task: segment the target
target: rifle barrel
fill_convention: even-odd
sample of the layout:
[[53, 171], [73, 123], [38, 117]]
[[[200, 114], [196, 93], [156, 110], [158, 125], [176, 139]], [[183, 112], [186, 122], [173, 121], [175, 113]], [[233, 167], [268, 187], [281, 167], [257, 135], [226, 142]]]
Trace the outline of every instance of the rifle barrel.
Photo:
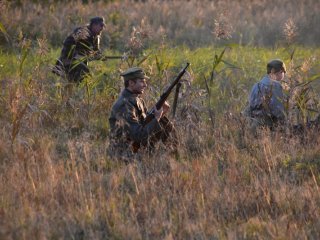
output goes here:
[[103, 57], [104, 61], [106, 59], [121, 59], [124, 57], [122, 56], [105, 56]]
[[160, 98], [156, 104], [156, 108], [159, 109], [160, 109], [170, 94], [172, 90], [179, 81], [186, 71], [187, 68], [189, 67], [190, 63], [187, 63], [185, 67], [180, 71], [178, 75], [172, 83], [164, 93], [162, 94]]
[[[180, 71], [178, 75], [165, 92], [161, 95], [159, 100], [158, 101], [155, 106], [157, 109], [158, 110], [162, 107], [165, 102], [170, 94], [172, 90], [179, 82], [181, 78], [184, 74], [185, 73], [187, 68], [189, 67], [190, 63], [187, 63], [185, 67]], [[151, 121], [154, 116], [154, 109], [150, 109], [152, 110], [149, 110], [145, 119], [144, 125], [145, 124], [146, 124], [150, 121]]]

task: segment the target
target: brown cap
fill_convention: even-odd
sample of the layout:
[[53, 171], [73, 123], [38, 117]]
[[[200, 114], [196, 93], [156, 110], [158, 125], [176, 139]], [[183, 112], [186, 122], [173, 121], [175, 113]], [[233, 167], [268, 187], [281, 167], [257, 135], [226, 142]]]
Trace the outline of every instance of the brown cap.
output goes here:
[[125, 81], [127, 80], [142, 79], [148, 79], [150, 78], [146, 76], [142, 68], [138, 67], [134, 67], [130, 68], [120, 74], [124, 79]]
[[279, 59], [273, 59], [275, 60], [271, 60], [267, 65], [267, 72], [268, 74], [271, 73], [271, 72], [273, 68], [275, 72], [278, 72], [282, 70], [283, 71], [286, 73], [286, 67], [283, 61]]

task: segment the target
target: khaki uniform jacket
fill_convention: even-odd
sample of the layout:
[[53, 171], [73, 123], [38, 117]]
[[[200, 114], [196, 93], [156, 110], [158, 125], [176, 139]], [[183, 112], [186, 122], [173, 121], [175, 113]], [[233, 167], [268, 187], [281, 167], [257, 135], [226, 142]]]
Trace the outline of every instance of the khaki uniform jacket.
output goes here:
[[158, 121], [154, 117], [150, 122], [145, 125], [143, 125], [147, 113], [147, 109], [143, 100], [139, 95], [133, 93], [126, 89], [124, 89], [119, 98], [114, 104], [112, 108], [111, 114], [109, 119], [110, 127], [110, 132], [111, 142], [114, 146], [114, 147], [126, 149], [130, 148], [133, 142], [139, 143], [143, 145], [147, 145], [149, 138], [158, 132], [161, 131], [161, 127]]

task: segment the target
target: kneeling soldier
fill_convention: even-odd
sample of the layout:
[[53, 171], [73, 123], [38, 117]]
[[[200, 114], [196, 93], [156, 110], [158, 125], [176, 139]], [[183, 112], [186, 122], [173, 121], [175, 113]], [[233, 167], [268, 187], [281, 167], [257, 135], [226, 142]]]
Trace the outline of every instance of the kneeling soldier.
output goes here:
[[154, 148], [156, 142], [160, 140], [166, 144], [170, 143], [174, 149], [177, 145], [175, 130], [172, 124], [165, 116], [169, 109], [168, 103], [165, 103], [162, 108], [158, 110], [154, 106], [154, 118], [146, 124], [145, 119], [147, 115], [147, 109], [144, 101], [141, 97], [147, 86], [146, 79], [150, 79], [145, 74], [142, 68], [135, 67], [129, 69], [121, 74], [124, 80], [125, 88], [118, 99], [114, 104], [112, 108], [111, 115], [109, 119], [110, 125], [110, 144], [109, 153], [115, 157], [124, 159], [126, 162], [130, 162], [139, 148], [150, 150]]
[[264, 76], [261, 81], [255, 84], [252, 88], [249, 98], [249, 107], [247, 108], [246, 115], [252, 120], [251, 124], [254, 131], [258, 127], [268, 127], [272, 129], [278, 126], [282, 126], [285, 122], [286, 118], [285, 111], [285, 105], [286, 97], [284, 93], [282, 88], [281, 83], [285, 77], [286, 69], [284, 62], [278, 59], [270, 61], [267, 65], [267, 75]]
[[90, 19], [90, 24], [85, 26], [79, 27], [74, 30], [72, 34], [71, 34], [64, 40], [60, 58], [58, 59], [54, 68], [53, 67], [53, 72], [58, 75], [62, 76], [66, 75], [67, 79], [71, 82], [79, 83], [83, 80], [86, 75], [90, 73], [88, 66], [88, 61], [93, 60], [99, 60], [102, 56], [100, 48], [100, 40], [102, 31], [105, 27], [104, 18], [102, 17], [95, 17]]

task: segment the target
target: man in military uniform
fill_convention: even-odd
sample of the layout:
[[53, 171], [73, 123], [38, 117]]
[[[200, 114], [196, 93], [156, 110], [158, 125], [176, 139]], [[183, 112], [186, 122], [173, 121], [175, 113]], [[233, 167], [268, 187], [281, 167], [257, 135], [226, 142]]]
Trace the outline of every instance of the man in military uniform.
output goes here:
[[280, 125], [284, 125], [286, 118], [284, 101], [285, 103], [286, 98], [283, 92], [283, 89], [280, 82], [283, 80], [286, 72], [286, 68], [284, 62], [278, 59], [274, 59], [267, 63], [267, 74], [257, 83], [253, 86], [249, 98], [249, 105], [246, 110], [245, 115], [250, 118], [252, 130], [254, 130], [258, 127], [268, 127], [272, 129]]
[[134, 67], [124, 71], [121, 75], [124, 80], [125, 88], [116, 102], [114, 103], [109, 120], [110, 126], [110, 146], [109, 150], [112, 155], [117, 158], [123, 159], [127, 162], [129, 162], [133, 159], [136, 152], [143, 150], [150, 150], [154, 149], [155, 143], [160, 140], [171, 147], [176, 148], [177, 143], [175, 130], [172, 124], [165, 116], [169, 109], [168, 103], [165, 103], [161, 109], [153, 108], [154, 112], [154, 117], [150, 122], [146, 123], [147, 109], [144, 101], [141, 97], [147, 86], [146, 78], [148, 79], [142, 68]]
[[100, 43], [101, 33], [105, 26], [104, 19], [103, 17], [95, 17], [90, 19], [90, 23], [88, 25], [76, 28], [63, 42], [63, 46], [60, 57], [57, 61], [55, 67], [53, 68], [53, 72], [61, 76], [66, 76], [69, 81], [78, 83], [81, 82], [86, 75], [89, 74], [88, 61], [93, 60], [99, 60], [102, 56], [100, 49]]

